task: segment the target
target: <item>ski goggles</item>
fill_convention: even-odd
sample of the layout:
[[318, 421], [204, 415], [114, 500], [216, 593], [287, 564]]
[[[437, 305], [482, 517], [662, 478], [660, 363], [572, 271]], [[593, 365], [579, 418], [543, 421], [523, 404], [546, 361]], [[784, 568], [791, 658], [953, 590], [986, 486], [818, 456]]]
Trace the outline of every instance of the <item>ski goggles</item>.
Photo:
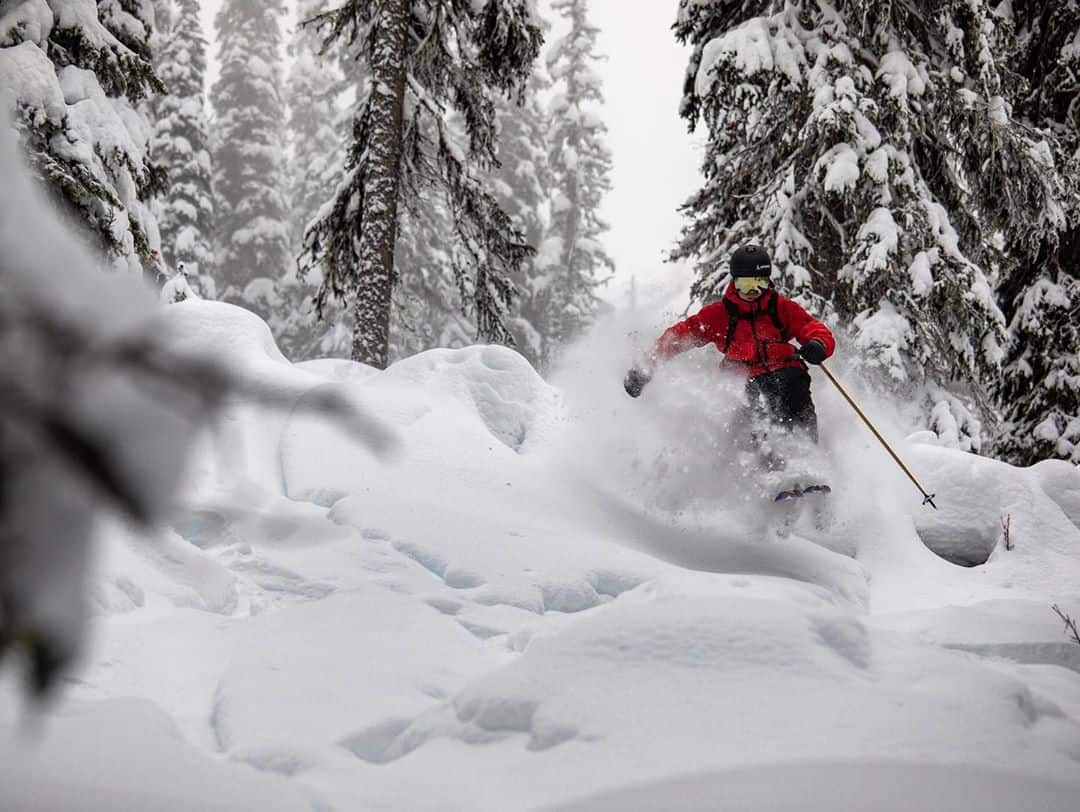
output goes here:
[[734, 279], [735, 288], [742, 293], [750, 293], [762, 291], [768, 288], [769, 280], [767, 277], [742, 277]]

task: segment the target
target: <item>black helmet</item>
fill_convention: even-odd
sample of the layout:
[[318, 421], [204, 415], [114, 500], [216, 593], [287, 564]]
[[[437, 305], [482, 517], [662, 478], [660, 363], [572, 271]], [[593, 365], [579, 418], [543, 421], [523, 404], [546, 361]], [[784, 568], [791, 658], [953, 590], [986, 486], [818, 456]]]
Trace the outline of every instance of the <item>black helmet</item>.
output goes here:
[[771, 273], [771, 262], [768, 254], [761, 246], [754, 244], [748, 244], [740, 247], [732, 254], [730, 262], [730, 270], [732, 278], [759, 277], [769, 277]]

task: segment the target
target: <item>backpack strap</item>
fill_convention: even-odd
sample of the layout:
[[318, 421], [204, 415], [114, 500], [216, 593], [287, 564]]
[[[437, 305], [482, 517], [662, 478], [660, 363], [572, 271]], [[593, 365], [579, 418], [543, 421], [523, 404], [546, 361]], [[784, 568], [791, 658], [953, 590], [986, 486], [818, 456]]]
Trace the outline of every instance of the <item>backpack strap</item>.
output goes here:
[[774, 290], [767, 306], [767, 312], [777, 329], [783, 340], [786, 332], [784, 325], [781, 322], [778, 313], [778, 302], [779, 296]]
[[729, 299], [725, 297], [723, 301], [728, 314], [728, 324], [723, 351], [726, 354], [733, 340], [735, 332], [739, 319], [742, 318], [742, 313], [736, 304]]

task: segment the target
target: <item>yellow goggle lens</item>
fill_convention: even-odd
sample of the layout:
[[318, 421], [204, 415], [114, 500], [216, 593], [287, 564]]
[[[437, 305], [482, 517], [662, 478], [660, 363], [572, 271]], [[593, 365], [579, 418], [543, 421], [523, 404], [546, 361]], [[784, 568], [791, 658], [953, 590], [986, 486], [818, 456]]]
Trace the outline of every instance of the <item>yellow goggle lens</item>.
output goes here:
[[744, 293], [748, 293], [767, 288], [769, 283], [768, 279], [764, 277], [743, 277], [734, 279], [734, 283], [737, 290]]

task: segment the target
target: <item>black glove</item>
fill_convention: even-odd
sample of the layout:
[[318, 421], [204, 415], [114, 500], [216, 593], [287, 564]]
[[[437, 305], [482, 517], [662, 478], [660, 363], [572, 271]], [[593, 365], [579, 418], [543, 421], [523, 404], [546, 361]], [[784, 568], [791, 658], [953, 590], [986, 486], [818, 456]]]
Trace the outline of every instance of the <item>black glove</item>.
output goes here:
[[827, 351], [823, 342], [817, 339], [812, 339], [801, 346], [797, 351], [797, 355], [809, 364], [818, 365], [822, 363], [827, 356]]
[[631, 397], [636, 398], [640, 395], [645, 386], [651, 379], [651, 375], [643, 369], [635, 366], [629, 370], [624, 379], [624, 389]]

